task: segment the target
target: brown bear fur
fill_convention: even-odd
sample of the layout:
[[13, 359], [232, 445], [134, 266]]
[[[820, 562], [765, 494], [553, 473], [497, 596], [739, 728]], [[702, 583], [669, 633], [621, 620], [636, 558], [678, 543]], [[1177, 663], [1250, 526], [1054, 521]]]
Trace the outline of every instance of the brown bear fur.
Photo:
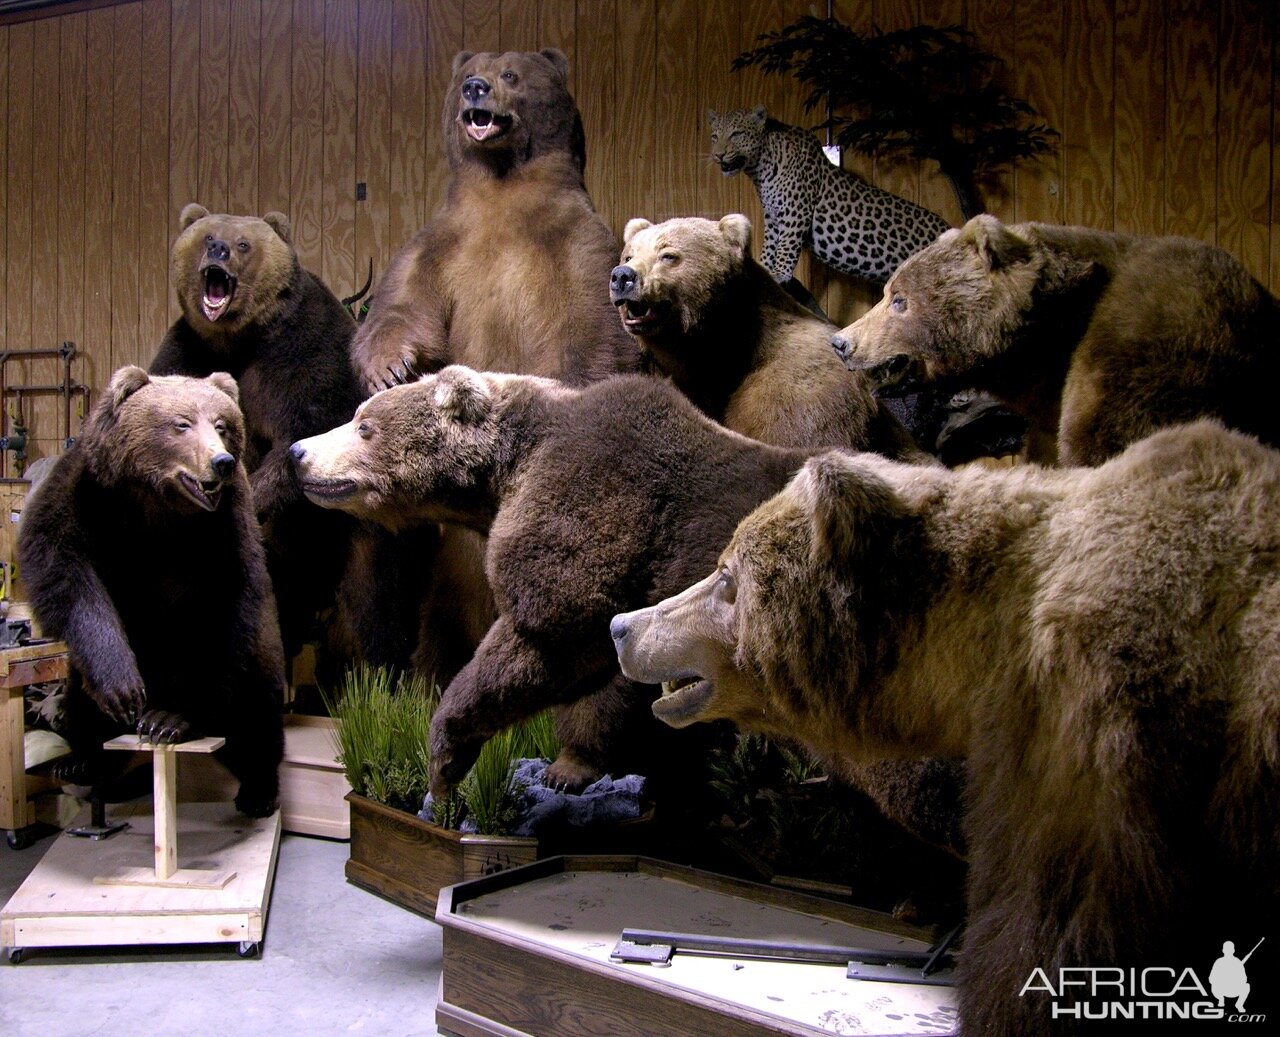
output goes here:
[[751, 223], [744, 215], [730, 214], [717, 221], [694, 217], [672, 219], [656, 225], [639, 218], [627, 222], [620, 264], [611, 272], [611, 298], [627, 331], [634, 335], [656, 372], [666, 376], [707, 415], [733, 430], [761, 441], [784, 446], [843, 446], [877, 451], [889, 456], [925, 460], [904, 428], [873, 398], [865, 377], [847, 372], [829, 348], [833, 327], [795, 302], [751, 256]]
[[711, 576], [652, 608], [616, 617], [611, 625], [623, 672], [640, 681], [690, 680], [654, 705], [656, 714], [676, 726], [726, 718], [747, 729], [796, 736], [833, 765], [888, 753], [964, 755], [968, 762], [969, 922], [962, 951], [961, 1015], [965, 1033], [1014, 1037], [1078, 1032], [1067, 1018], [1052, 1019], [1046, 991], [1020, 993], [1038, 967], [1059, 987], [1059, 967], [1196, 967], [1203, 981], [1225, 934], [1240, 943], [1276, 931], [1280, 878], [1280, 579], [1275, 516], [1280, 513], [1280, 454], [1209, 420], [1158, 432], [1097, 469], [960, 471], [895, 464], [872, 455], [827, 454], [809, 462], [786, 489], [742, 522]]
[[455, 362], [481, 369], [543, 375], [581, 384], [636, 366], [636, 350], [613, 315], [603, 287], [617, 256], [617, 241], [591, 204], [584, 185], [585, 150], [580, 115], [567, 87], [568, 61], [559, 50], [456, 55], [444, 105], [443, 129], [452, 176], [443, 208], [398, 252], [370, 299], [368, 315], [355, 336], [351, 354], [359, 376], [369, 392]]
[[180, 230], [171, 250], [171, 268], [181, 315], [169, 329], [149, 367], [152, 374], [204, 377], [215, 371], [229, 372], [238, 382], [247, 435], [244, 462], [249, 473], [254, 505], [263, 527], [284, 644], [289, 657], [318, 636], [317, 617], [337, 605], [344, 648], [372, 662], [408, 665], [418, 633], [417, 601], [421, 588], [403, 586], [406, 566], [380, 529], [360, 527], [347, 516], [320, 513], [301, 496], [287, 451], [292, 442], [347, 421], [363, 397], [350, 366], [349, 345], [356, 323], [331, 291], [298, 261], [287, 217], [276, 211], [261, 217], [211, 213], [194, 202], [180, 212]]
[[1270, 444], [1280, 443], [1280, 415], [1270, 393], [1280, 374], [1280, 308], [1275, 299], [1223, 250], [1189, 239], [1139, 236], [1035, 223], [1007, 225], [983, 214], [905, 261], [886, 284], [881, 302], [832, 341], [850, 369], [868, 371], [882, 393], [903, 393], [924, 384], [959, 384], [988, 390], [1027, 418], [1029, 458], [1063, 465], [1097, 464], [1157, 428], [1201, 417], [1215, 417]]
[[128, 754], [102, 752], [103, 740], [134, 729], [158, 742], [182, 741], [202, 733], [227, 738], [219, 757], [241, 782], [236, 806], [252, 816], [267, 816], [276, 806], [278, 766], [283, 755], [283, 654], [259, 531], [244, 465], [245, 433], [234, 381], [223, 372], [204, 379], [150, 376], [138, 367], [120, 368], [93, 409], [75, 446], [61, 456], [27, 501], [17, 543], [23, 576], [44, 633], [67, 642], [74, 673], [66, 695], [67, 735], [76, 759], [64, 772], [67, 780], [90, 784], [110, 773], [112, 758]]

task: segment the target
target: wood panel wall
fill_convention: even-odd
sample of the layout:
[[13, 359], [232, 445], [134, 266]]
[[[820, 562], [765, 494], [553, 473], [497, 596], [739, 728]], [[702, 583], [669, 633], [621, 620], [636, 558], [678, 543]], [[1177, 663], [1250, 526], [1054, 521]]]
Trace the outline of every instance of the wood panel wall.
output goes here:
[[[168, 250], [184, 203], [257, 214], [276, 208], [289, 214], [302, 260], [342, 296], [358, 289], [372, 260], [375, 273], [441, 202], [447, 177], [439, 126], [442, 97], [456, 51], [558, 46], [568, 54], [588, 141], [587, 183], [595, 204], [617, 233], [629, 218], [745, 211], [760, 225], [755, 190], [742, 178], [725, 179], [709, 161], [704, 111], [764, 103], [782, 120], [810, 123], [796, 82], [750, 70], [732, 74], [728, 64], [759, 35], [828, 5], [798, 0], [137, 0], [0, 26], [0, 348], [10, 350], [77, 344], [76, 375], [97, 390], [122, 363], [146, 364], [177, 310], [168, 274]], [[1277, 10], [1266, 0], [836, 0], [836, 15], [858, 28], [962, 24], [1004, 62], [1007, 88], [1031, 101], [1063, 135], [1058, 153], [988, 184], [988, 209], [1006, 218], [1078, 223], [1126, 231], [1189, 234], [1231, 250], [1273, 291], [1280, 290], [1280, 233], [1277, 226]], [[846, 157], [846, 163], [882, 186], [934, 207], [955, 222], [960, 214], [944, 181], [928, 166]], [[877, 294], [804, 261], [800, 271], [837, 321], [859, 314]], [[50, 399], [23, 407], [35, 457], [58, 450], [57, 407]], [[10, 362], [9, 381], [47, 382], [57, 374], [56, 361]]]

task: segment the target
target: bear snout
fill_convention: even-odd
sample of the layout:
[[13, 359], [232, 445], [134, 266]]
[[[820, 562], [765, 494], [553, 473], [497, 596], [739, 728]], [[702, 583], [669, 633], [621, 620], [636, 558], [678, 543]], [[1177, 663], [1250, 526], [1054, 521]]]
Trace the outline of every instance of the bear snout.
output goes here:
[[847, 366], [852, 358], [854, 349], [854, 344], [841, 333], [832, 336], [829, 343], [843, 364]]
[[639, 275], [635, 269], [627, 265], [618, 265], [611, 271], [610, 280], [610, 298], [615, 305], [626, 300], [634, 298], [639, 281]]
[[488, 96], [492, 88], [489, 82], [480, 76], [471, 76], [464, 81], [461, 88], [461, 92], [464, 99], [468, 104], [475, 105]]
[[236, 465], [236, 458], [228, 452], [222, 452], [215, 455], [210, 462], [212, 470], [217, 479], [225, 481], [233, 475]]
[[617, 651], [621, 653], [630, 629], [630, 613], [615, 615], [610, 623], [610, 634]]
[[307, 451], [300, 441], [292, 444], [289, 448], [289, 455], [295, 465], [298, 466], [303, 462], [307, 455]]
[[231, 252], [229, 244], [222, 240], [214, 238], [206, 243], [206, 254], [211, 261], [226, 263], [230, 258]]

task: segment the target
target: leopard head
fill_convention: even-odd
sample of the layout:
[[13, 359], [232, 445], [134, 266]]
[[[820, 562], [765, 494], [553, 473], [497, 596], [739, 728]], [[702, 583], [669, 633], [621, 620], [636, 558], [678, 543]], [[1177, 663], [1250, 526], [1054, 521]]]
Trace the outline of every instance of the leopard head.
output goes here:
[[765, 106], [758, 106], [753, 109], [740, 109], [721, 114], [713, 110], [708, 110], [708, 117], [711, 128], [711, 158], [718, 164], [724, 176], [731, 176], [739, 172], [745, 172], [750, 176], [756, 169], [762, 152], [768, 115]]

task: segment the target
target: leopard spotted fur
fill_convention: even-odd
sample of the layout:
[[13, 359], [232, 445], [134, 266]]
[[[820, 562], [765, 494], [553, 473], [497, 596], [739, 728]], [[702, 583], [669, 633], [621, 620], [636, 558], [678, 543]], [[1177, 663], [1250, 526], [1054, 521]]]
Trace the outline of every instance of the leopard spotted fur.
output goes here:
[[761, 261], [780, 284], [790, 280], [803, 248], [808, 247], [816, 258], [837, 270], [868, 281], [884, 283], [903, 260], [932, 243], [951, 224], [934, 212], [875, 186], [855, 174], [832, 164], [811, 132], [770, 119], [764, 106], [724, 113], [707, 112], [711, 126], [711, 155], [727, 177], [741, 171], [756, 185], [764, 210], [765, 222]]

